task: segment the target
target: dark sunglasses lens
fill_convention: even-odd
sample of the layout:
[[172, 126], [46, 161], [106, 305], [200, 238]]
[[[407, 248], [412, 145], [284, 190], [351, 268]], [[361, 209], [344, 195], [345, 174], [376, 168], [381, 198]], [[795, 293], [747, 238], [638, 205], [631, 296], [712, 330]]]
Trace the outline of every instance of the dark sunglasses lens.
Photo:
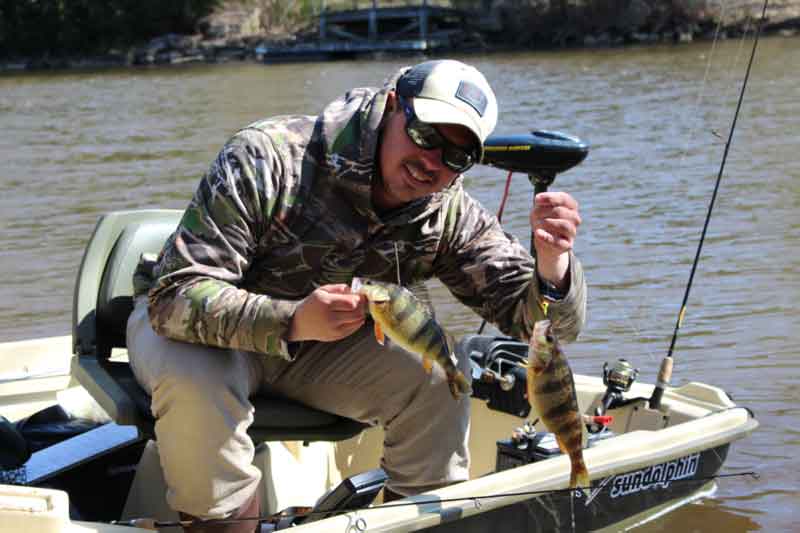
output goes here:
[[459, 172], [463, 172], [472, 166], [474, 162], [473, 155], [461, 149], [453, 147], [448, 147], [443, 150], [442, 157], [443, 162], [452, 170]]
[[424, 149], [432, 149], [437, 148], [443, 144], [443, 140], [442, 138], [433, 126], [414, 119], [406, 128], [408, 134], [412, 141], [418, 146]]

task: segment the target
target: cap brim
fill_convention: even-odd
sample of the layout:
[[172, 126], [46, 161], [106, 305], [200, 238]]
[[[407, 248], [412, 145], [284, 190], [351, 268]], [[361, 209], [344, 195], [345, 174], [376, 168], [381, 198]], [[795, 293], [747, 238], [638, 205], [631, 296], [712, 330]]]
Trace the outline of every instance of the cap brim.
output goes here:
[[413, 108], [416, 115], [421, 121], [430, 124], [451, 124], [464, 126], [470, 130], [478, 143], [479, 157], [479, 162], [483, 158], [483, 144], [480, 129], [474, 120], [462, 110], [449, 103], [437, 100], [421, 97], [415, 97], [413, 100]]

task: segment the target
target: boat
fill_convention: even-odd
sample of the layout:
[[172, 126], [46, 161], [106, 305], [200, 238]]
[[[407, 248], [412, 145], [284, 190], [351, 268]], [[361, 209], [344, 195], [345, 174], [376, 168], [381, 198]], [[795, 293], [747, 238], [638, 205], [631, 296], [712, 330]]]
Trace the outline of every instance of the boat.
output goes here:
[[[379, 503], [386, 474], [378, 467], [382, 445], [382, 430], [276, 397], [254, 397], [256, 419], [249, 432], [257, 445], [255, 464], [262, 470], [262, 531], [291, 530], [301, 532], [359, 531], [512, 532], [618, 530], [638, 526], [684, 504], [712, 494], [732, 443], [747, 436], [759, 426], [751, 411], [735, 404], [724, 390], [698, 381], [665, 389], [659, 405], [652, 405], [654, 385], [637, 381], [637, 371], [623, 359], [604, 367], [601, 376], [574, 375], [579, 408], [588, 418], [589, 442], [584, 454], [592, 485], [585, 491], [569, 489], [570, 458], [560, 452], [553, 437], [537, 420], [525, 395], [527, 345], [513, 338], [478, 334], [464, 336], [455, 346], [459, 356], [471, 358], [473, 386], [470, 449], [472, 464], [468, 481], [387, 503]], [[167, 508], [148, 398], [132, 376], [125, 349], [125, 323], [132, 307], [132, 275], [140, 253], [157, 252], [182, 217], [177, 210], [136, 210], [109, 213], [101, 217], [86, 248], [74, 291], [72, 335], [0, 343], [0, 467], [0, 533], [20, 532], [117, 533], [152, 530], [179, 531], [177, 514]], [[589, 147], [579, 139], [555, 132], [535, 132], [487, 139], [484, 163], [513, 172], [527, 172], [537, 192], [545, 190], [557, 175], [583, 161]]]

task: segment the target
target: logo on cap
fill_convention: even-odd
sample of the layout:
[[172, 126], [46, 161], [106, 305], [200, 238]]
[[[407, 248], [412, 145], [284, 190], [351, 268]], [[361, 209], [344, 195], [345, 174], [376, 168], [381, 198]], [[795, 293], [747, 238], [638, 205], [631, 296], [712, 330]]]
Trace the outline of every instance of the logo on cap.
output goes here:
[[485, 113], [488, 102], [488, 98], [478, 86], [466, 80], [462, 80], [456, 92], [455, 97], [463, 101], [469, 105], [482, 117]]

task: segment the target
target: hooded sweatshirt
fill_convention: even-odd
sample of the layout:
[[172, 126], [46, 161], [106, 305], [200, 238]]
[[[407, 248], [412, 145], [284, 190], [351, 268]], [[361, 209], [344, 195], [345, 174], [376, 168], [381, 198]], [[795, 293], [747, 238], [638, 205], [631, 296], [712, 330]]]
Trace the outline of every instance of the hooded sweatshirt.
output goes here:
[[[302, 299], [320, 285], [349, 282], [355, 277], [391, 282], [411, 285], [436, 276], [463, 303], [510, 336], [528, 339], [534, 322], [545, 317], [533, 257], [515, 238], [503, 232], [496, 218], [465, 192], [461, 176], [444, 190], [414, 201], [387, 213], [378, 213], [370, 200], [373, 181], [379, 179], [378, 144], [388, 94], [401, 70], [380, 90], [368, 88], [353, 89], [327, 106], [319, 116], [281, 116], [259, 121], [240, 130], [225, 144], [198, 187], [177, 228], [160, 252], [148, 294], [149, 318], [156, 333], [174, 340], [248, 351], [292, 359], [286, 340], [292, 316]], [[580, 263], [571, 253], [569, 291], [563, 299], [549, 303], [549, 316], [558, 327], [560, 339], [575, 339], [585, 318], [586, 290]]]

